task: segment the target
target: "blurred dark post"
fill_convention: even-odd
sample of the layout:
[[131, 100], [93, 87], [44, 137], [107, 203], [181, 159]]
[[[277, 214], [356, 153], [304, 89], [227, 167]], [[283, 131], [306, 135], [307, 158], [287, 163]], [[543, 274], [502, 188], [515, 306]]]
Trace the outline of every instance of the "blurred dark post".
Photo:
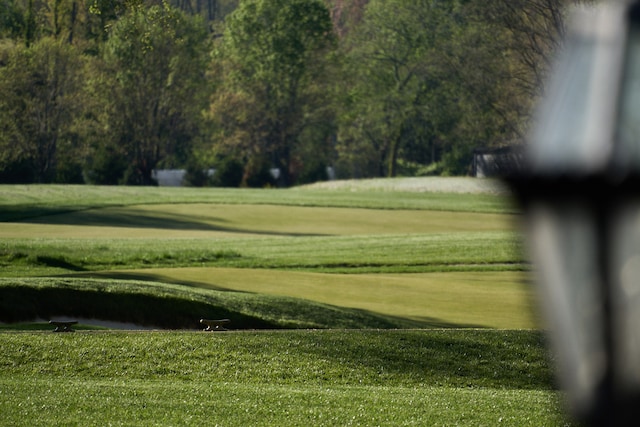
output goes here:
[[553, 71], [553, 77], [526, 148], [526, 166], [508, 179], [525, 213], [527, 233], [551, 343], [557, 362], [557, 372], [572, 414], [585, 425], [604, 426], [636, 425], [640, 417], [640, 1], [619, 0], [574, 10], [565, 44]]

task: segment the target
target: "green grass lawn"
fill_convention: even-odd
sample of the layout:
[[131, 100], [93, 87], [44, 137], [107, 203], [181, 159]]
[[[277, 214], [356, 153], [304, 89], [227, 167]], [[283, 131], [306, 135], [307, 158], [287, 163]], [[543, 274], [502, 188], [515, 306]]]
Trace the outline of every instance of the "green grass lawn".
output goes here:
[[219, 239], [165, 239], [161, 237], [137, 239], [115, 239], [107, 237], [102, 239], [66, 238], [0, 238], [0, 266], [5, 267], [0, 272], [0, 276], [19, 276], [59, 274], [71, 271], [95, 271], [116, 269], [179, 267], [217, 267], [291, 269], [314, 271], [351, 273], [378, 272], [487, 271], [526, 270], [520, 238], [514, 232], [475, 232], [387, 235], [383, 238], [377, 235], [289, 237], [274, 237]]
[[162, 332], [143, 333], [107, 332], [78, 332], [74, 334], [24, 333], [3, 334], [3, 350], [0, 354], [0, 409], [3, 425], [190, 425], [263, 426], [354, 425], [414, 426], [421, 425], [487, 425], [554, 426], [563, 425], [558, 394], [553, 390], [550, 370], [538, 333], [529, 331], [461, 330], [413, 331], [301, 331], [279, 332], [188, 333]]
[[[517, 228], [518, 214], [501, 188], [491, 181], [425, 178], [328, 183], [283, 190], [102, 187], [86, 186], [0, 186], [0, 317], [17, 323], [0, 325], [0, 425], [327, 425], [514, 425], [557, 426], [565, 423], [533, 310], [528, 268]], [[186, 330], [166, 332], [85, 331], [91, 317]], [[76, 316], [83, 324], [75, 334], [56, 334], [28, 329], [52, 329], [43, 319]], [[194, 332], [199, 317], [231, 318], [234, 331], [221, 333]]]
[[[415, 186], [415, 180], [393, 179], [349, 181], [336, 189], [326, 188], [322, 185], [301, 187], [284, 190], [204, 188], [113, 187], [78, 185], [0, 185], [0, 221], [11, 221], [57, 213], [113, 206], [126, 206], [134, 204], [190, 204], [194, 203], [221, 204], [247, 204], [328, 207], [350, 207], [380, 209], [409, 209], [478, 212], [515, 212], [514, 206], [500, 184], [493, 181], [483, 179], [478, 192], [478, 180], [471, 178], [455, 178], [457, 191], [447, 192], [448, 185], [438, 187], [438, 191], [431, 191], [431, 182], [442, 182], [442, 178], [424, 178], [419, 180], [420, 184]], [[407, 181], [411, 185], [402, 185]]]
[[[538, 324], [531, 305], [532, 295], [526, 284], [520, 283], [521, 273], [478, 273], [376, 274], [353, 275], [242, 269], [167, 269], [123, 272], [110, 272], [104, 275], [118, 279], [101, 279], [93, 272], [94, 280], [75, 276], [64, 278], [0, 278], [0, 321], [27, 321], [38, 317], [47, 319], [61, 315], [131, 322], [148, 326], [176, 328], [195, 328], [200, 318], [232, 318], [232, 329], [253, 328], [379, 328], [474, 327], [510, 329], [535, 328]], [[177, 284], [167, 286], [162, 282], [172, 282]]]
[[64, 237], [80, 238], [129, 237], [144, 238], [155, 237], [159, 234], [166, 238], [207, 238], [277, 236], [330, 236], [371, 234], [373, 230], [378, 234], [433, 233], [510, 230], [514, 227], [512, 215], [497, 213], [454, 212], [423, 210], [345, 208], [327, 207], [301, 207], [295, 206], [228, 204], [222, 205], [194, 203], [190, 204], [162, 204], [96, 208], [23, 219], [19, 229], [11, 228], [8, 223], [0, 223], [1, 236], [12, 238], [23, 238], [35, 235], [49, 238]]
[[97, 277], [150, 280], [167, 283], [183, 284], [193, 287], [224, 291], [232, 291], [263, 295], [288, 296], [344, 308], [353, 309], [410, 320], [415, 325], [425, 327], [443, 325], [464, 327], [468, 326], [518, 329], [525, 328], [534, 328], [539, 325], [532, 305], [532, 289], [525, 282], [527, 274], [519, 271], [499, 272], [443, 272], [426, 273], [328, 274], [324, 273], [254, 269], [212, 268], [168, 268], [106, 272], [90, 276]]
[[[0, 277], [67, 276], [149, 280], [209, 288], [291, 297], [403, 319], [411, 326], [455, 325], [506, 328], [529, 328], [537, 325], [530, 309], [530, 291], [523, 281], [526, 277], [520, 239], [514, 228], [516, 218], [502, 194], [399, 192], [368, 189], [379, 180], [366, 181], [359, 191], [330, 190], [314, 187], [286, 190], [171, 189], [106, 187], [0, 186], [9, 201], [5, 206], [18, 206], [23, 219], [0, 222]], [[317, 320], [294, 323], [320, 325]]]

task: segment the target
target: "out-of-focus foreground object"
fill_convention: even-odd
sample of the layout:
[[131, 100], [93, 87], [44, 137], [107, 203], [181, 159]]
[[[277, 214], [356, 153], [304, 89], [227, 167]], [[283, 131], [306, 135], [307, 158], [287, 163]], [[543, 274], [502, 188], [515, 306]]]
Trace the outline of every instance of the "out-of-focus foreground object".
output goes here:
[[540, 303], [545, 312], [560, 383], [566, 392], [569, 406], [574, 416], [587, 425], [635, 425], [640, 417], [640, 1], [618, 0], [573, 10], [566, 41], [552, 74], [552, 78], [526, 148], [526, 167], [508, 179], [524, 210], [530, 247], [541, 294]]

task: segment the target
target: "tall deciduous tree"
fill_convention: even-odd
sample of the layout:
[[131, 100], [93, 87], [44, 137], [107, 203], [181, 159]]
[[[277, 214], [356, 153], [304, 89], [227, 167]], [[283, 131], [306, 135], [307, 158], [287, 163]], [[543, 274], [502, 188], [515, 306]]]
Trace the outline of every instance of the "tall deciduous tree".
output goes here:
[[0, 38], [8, 37], [16, 39], [24, 35], [25, 25], [25, 14], [20, 5], [16, 0], [0, 0]]
[[73, 126], [75, 118], [81, 110], [81, 89], [83, 64], [79, 53], [71, 45], [49, 38], [42, 38], [30, 46], [15, 45], [7, 56], [5, 65], [0, 67], [0, 170], [13, 171], [15, 175], [4, 178], [24, 181], [51, 182], [59, 180], [58, 173], [61, 169], [61, 158], [65, 155], [70, 158], [77, 139], [74, 135]]
[[221, 139], [232, 144], [250, 162], [260, 158], [266, 159], [280, 169], [280, 180], [283, 185], [290, 185], [296, 172], [296, 150], [299, 146], [301, 134], [313, 123], [322, 104], [319, 100], [322, 94], [317, 83], [322, 74], [326, 54], [333, 45], [332, 25], [329, 12], [321, 0], [246, 0], [226, 19], [226, 29], [220, 51], [224, 66], [221, 70], [222, 83], [214, 98], [212, 111], [223, 130]]
[[515, 76], [522, 89], [532, 96], [538, 95], [544, 86], [547, 71], [553, 54], [558, 48], [565, 33], [565, 21], [566, 5], [573, 2], [562, 0], [497, 0], [477, 10], [493, 20], [509, 32], [511, 36], [509, 40], [510, 46], [519, 62], [518, 72]]
[[[356, 160], [360, 158], [360, 169], [367, 175], [396, 176], [400, 162], [440, 163], [439, 172], [458, 174], [465, 173], [470, 161], [473, 147], [492, 144], [511, 138], [513, 131], [509, 106], [503, 105], [509, 98], [508, 71], [510, 64], [505, 58], [504, 29], [480, 17], [471, 2], [459, 1], [407, 0], [371, 0], [367, 7], [363, 22], [353, 33], [348, 46], [348, 74], [354, 78], [347, 81], [348, 97], [341, 123], [339, 149], [342, 156]], [[361, 153], [367, 152], [369, 156], [362, 158]]]
[[452, 33], [445, 34], [441, 24], [447, 11], [437, 7], [429, 0], [372, 0], [368, 5], [363, 22], [355, 31], [349, 42], [351, 49], [348, 53], [347, 75], [352, 77], [348, 82], [350, 89], [348, 103], [343, 115], [340, 137], [342, 155], [354, 151], [360, 153], [364, 151], [362, 145], [368, 145], [370, 154], [366, 162], [376, 169], [363, 173], [395, 176], [399, 151], [413, 124], [430, 127], [431, 134], [436, 135], [438, 126], [434, 122], [436, 115], [427, 118], [427, 104], [432, 92], [442, 86], [441, 57], [436, 50], [436, 41], [439, 36], [450, 38]]
[[127, 169], [121, 181], [132, 184], [153, 184], [152, 171], [161, 161], [171, 159], [184, 159], [199, 133], [203, 111], [207, 102], [205, 73], [208, 56], [208, 35], [200, 20], [190, 18], [165, 4], [148, 8], [134, 7], [123, 17], [114, 24], [104, 51], [105, 73], [102, 80], [96, 79], [98, 86], [103, 88], [101, 95], [106, 102], [106, 140], [100, 149], [95, 150], [97, 156], [107, 153], [120, 158], [119, 164], [127, 164]]

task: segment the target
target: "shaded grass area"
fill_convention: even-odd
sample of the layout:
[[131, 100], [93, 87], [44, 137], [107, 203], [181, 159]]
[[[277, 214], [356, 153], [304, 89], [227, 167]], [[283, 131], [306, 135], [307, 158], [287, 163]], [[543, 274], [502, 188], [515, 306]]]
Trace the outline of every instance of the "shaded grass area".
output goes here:
[[0, 411], [9, 425], [60, 424], [169, 425], [215, 424], [240, 426], [253, 425], [498, 425], [563, 425], [559, 397], [553, 386], [549, 364], [542, 346], [542, 334], [532, 331], [454, 330], [426, 331], [296, 331], [224, 333], [146, 333], [80, 332], [73, 334], [32, 333], [2, 333], [3, 350], [0, 354]]
[[[39, 322], [34, 322], [3, 323], [0, 323], [0, 331], [52, 331], [56, 328], [47, 322]], [[79, 324], [71, 326], [73, 331], [84, 330], [82, 331], [105, 330], [109, 330], [110, 328], [98, 325]]]
[[294, 328], [396, 328], [419, 327], [458, 327], [471, 325], [450, 323], [437, 319], [410, 320], [399, 317], [382, 315], [358, 309], [339, 307], [298, 298], [242, 292], [233, 292], [194, 288], [158, 283], [101, 279], [25, 278], [21, 279], [0, 279], [0, 322], [22, 322], [38, 318], [47, 319], [57, 316], [91, 318], [124, 322], [170, 329], [200, 329], [199, 318], [231, 318], [231, 329]]

